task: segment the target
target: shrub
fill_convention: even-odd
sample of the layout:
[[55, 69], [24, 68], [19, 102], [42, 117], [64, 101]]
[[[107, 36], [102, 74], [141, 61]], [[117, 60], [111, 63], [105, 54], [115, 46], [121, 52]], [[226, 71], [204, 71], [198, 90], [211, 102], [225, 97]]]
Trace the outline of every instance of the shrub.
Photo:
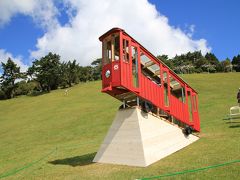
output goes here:
[[4, 92], [0, 89], [0, 100], [6, 99], [6, 96]]

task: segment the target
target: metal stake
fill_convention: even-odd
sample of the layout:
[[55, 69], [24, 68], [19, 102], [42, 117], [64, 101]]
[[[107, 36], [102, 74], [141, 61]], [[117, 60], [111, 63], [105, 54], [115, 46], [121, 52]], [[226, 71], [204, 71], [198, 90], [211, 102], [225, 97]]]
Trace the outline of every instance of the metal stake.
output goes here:
[[124, 110], [126, 108], [126, 104], [124, 99], [123, 101], [123, 106]]
[[140, 104], [139, 101], [139, 97], [137, 97], [137, 106], [141, 105]]

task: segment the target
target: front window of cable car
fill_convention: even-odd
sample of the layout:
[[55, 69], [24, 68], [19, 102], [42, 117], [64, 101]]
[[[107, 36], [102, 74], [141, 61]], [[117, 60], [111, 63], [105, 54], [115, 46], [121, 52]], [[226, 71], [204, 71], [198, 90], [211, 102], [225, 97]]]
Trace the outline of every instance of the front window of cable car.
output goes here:
[[119, 35], [117, 34], [113, 34], [108, 37], [107, 36], [103, 42], [103, 65], [109, 64], [110, 62], [114, 61], [118, 61], [120, 59], [119, 56], [120, 48]]
[[116, 61], [120, 59], [120, 40], [119, 35], [116, 35], [114, 38], [114, 60]]

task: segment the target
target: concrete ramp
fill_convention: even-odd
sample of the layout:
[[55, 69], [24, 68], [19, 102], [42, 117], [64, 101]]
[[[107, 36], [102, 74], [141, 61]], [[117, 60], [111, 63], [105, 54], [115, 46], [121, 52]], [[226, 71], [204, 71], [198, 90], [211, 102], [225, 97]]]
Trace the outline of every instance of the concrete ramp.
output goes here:
[[199, 139], [197, 136], [191, 135], [187, 137], [183, 134], [180, 128], [162, 120], [150, 114], [147, 114], [136, 108], [127, 109], [119, 110], [102, 144], [93, 161], [93, 162], [106, 163], [145, 167], [175, 152], [185, 147], [190, 144]]

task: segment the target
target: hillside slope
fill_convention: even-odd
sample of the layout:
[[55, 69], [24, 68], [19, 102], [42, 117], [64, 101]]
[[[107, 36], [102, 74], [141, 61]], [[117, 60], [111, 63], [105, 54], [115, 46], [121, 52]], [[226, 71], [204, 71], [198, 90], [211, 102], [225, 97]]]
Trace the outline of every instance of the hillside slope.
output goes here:
[[[188, 147], [146, 168], [139, 168], [123, 166], [92, 163], [91, 162], [103, 139], [114, 117], [117, 110], [121, 103], [109, 96], [100, 92], [101, 88], [101, 83], [100, 81], [83, 84], [70, 88], [68, 96], [64, 95], [64, 90], [58, 90], [50, 93], [35, 97], [27, 97], [25, 96], [10, 100], [0, 101], [0, 177], [10, 172], [8, 177], [12, 179], [127, 179], [134, 179], [189, 169], [192, 169], [225, 162], [240, 159], [240, 119], [236, 119], [230, 124], [228, 120], [223, 120], [232, 105], [236, 105], [236, 93], [239, 86], [240, 88], [240, 73], [230, 73], [226, 74], [203, 74], [183, 75], [183, 78], [199, 91], [199, 105], [202, 131], [200, 135], [201, 139]], [[235, 179], [240, 176], [239, 163], [190, 174], [180, 175], [177, 177], [183, 179], [190, 178], [206, 179], [219, 178]], [[24, 167], [24, 169], [14, 174], [16, 169]]]

